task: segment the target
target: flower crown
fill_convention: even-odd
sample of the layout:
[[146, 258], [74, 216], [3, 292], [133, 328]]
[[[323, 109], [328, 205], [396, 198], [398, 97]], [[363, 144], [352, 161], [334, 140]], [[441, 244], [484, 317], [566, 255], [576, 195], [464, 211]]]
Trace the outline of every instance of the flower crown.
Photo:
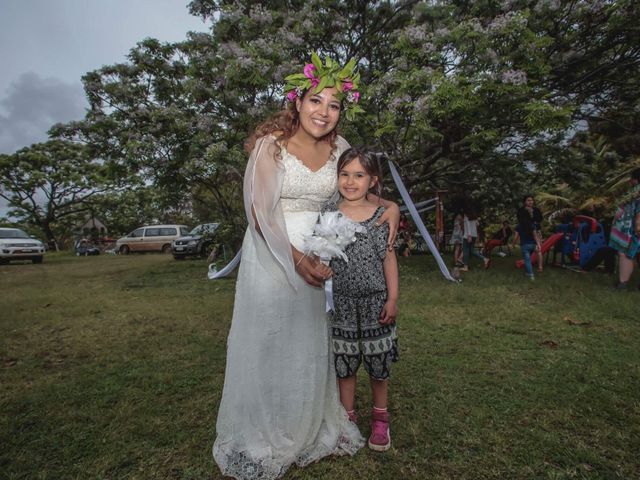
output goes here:
[[311, 59], [312, 63], [306, 64], [302, 73], [289, 75], [285, 78], [286, 84], [284, 90], [290, 102], [294, 102], [298, 99], [302, 99], [305, 91], [314, 88], [314, 93], [318, 93], [328, 87], [335, 87], [338, 91], [337, 97], [340, 101], [344, 101], [344, 109], [347, 120], [352, 121], [356, 113], [365, 112], [358, 104], [361, 95], [358, 89], [361, 74], [355, 72], [356, 60], [352, 59], [343, 67], [329, 57], [325, 57], [324, 66], [317, 53], [312, 53]]

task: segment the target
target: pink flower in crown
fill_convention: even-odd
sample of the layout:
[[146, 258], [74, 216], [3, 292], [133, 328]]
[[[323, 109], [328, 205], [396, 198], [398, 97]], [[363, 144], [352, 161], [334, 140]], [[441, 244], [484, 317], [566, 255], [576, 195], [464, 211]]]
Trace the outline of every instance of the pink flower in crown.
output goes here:
[[357, 91], [353, 92], [351, 92], [353, 95], [354, 103], [358, 103], [360, 97], [360, 93]]
[[316, 69], [316, 67], [311, 63], [309, 63], [305, 65], [303, 72], [306, 77], [312, 80], [315, 78], [314, 73]]
[[314, 72], [316, 71], [316, 67], [312, 64], [306, 64], [303, 71], [305, 76], [311, 80], [311, 84], [312, 88], [313, 88], [317, 87], [320, 82], [320, 79], [314, 76]]
[[297, 93], [295, 89], [288, 92], [287, 97], [288, 101], [293, 102], [297, 99]]
[[343, 93], [349, 91], [353, 89], [353, 85], [352, 81], [347, 79], [348, 80], [343, 81], [342, 86]]

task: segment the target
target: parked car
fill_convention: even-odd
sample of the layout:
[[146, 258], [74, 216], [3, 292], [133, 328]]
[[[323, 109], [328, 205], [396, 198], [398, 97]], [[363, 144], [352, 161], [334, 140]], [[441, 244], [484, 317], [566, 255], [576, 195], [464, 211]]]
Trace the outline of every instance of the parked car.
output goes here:
[[92, 256], [100, 254], [100, 249], [86, 239], [82, 238], [84, 239], [77, 240], [74, 247], [76, 256]]
[[189, 233], [188, 227], [184, 225], [152, 225], [138, 228], [130, 233], [126, 236], [121, 238], [116, 241], [116, 251], [121, 254], [128, 254], [131, 252], [147, 252], [156, 251], [164, 253], [170, 253], [173, 240]]
[[200, 256], [204, 257], [208, 256], [213, 245], [215, 234], [220, 224], [218, 223], [206, 223], [197, 226], [185, 236], [175, 239], [172, 244], [172, 252], [175, 259], [181, 260], [189, 256]]
[[30, 260], [34, 263], [42, 263], [45, 252], [45, 245], [40, 241], [31, 237], [22, 230], [15, 228], [0, 228], [0, 264], [5, 264], [11, 261], [18, 260]]

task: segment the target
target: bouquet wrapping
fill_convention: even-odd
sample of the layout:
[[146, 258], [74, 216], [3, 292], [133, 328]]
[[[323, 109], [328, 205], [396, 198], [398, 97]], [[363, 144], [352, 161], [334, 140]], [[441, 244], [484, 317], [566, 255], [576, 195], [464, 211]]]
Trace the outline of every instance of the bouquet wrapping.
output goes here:
[[[312, 235], [306, 236], [304, 244], [304, 250], [305, 254], [316, 254], [323, 262], [328, 263], [333, 258], [340, 258], [348, 262], [348, 258], [345, 252], [346, 247], [356, 241], [356, 233], [362, 233], [366, 232], [365, 227], [354, 222], [337, 211], [331, 211], [320, 214], [319, 218]], [[332, 280], [328, 279], [325, 283], [326, 307], [328, 312], [334, 309], [332, 295]]]

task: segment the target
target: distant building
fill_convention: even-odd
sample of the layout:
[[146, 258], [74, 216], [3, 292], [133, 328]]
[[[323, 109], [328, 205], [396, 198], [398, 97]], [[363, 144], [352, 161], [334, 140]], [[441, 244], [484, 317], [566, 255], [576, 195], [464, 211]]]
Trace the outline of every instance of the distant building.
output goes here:
[[94, 216], [86, 221], [79, 229], [80, 236], [86, 237], [101, 238], [107, 236], [108, 230], [104, 223]]

